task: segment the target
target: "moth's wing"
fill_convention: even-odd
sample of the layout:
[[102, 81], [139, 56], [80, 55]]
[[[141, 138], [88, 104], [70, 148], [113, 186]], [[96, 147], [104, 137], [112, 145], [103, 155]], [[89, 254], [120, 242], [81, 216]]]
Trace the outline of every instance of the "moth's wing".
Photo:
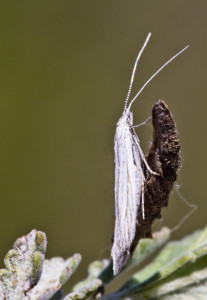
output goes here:
[[117, 274], [126, 263], [130, 255], [130, 250], [131, 244], [135, 235], [137, 218], [137, 211], [140, 203], [141, 187], [141, 183], [139, 174], [139, 170], [135, 162], [134, 153], [134, 143], [132, 134], [129, 127], [122, 124], [117, 128], [114, 141], [115, 159], [115, 220], [114, 241], [111, 254], [113, 261], [114, 274]]

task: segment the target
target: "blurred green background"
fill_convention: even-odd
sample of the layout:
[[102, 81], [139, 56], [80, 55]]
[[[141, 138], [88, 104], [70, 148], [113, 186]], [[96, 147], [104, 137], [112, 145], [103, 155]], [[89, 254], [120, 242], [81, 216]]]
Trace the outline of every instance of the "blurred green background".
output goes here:
[[[207, 29], [207, 1], [194, 0], [152, 1], [77, 1], [64, 0], [54, 1], [5, 1], [0, 1], [0, 134], [1, 138], [0, 155], [1, 166], [0, 179], [1, 202], [0, 211], [0, 248], [1, 266], [3, 266], [3, 257], [16, 238], [25, 234], [34, 228], [46, 232], [48, 239], [47, 257], [58, 256], [68, 257], [75, 252], [80, 252], [84, 258], [77, 274], [79, 278], [86, 276], [86, 266], [92, 260], [109, 256], [114, 219], [113, 214], [114, 202], [113, 187], [114, 179], [113, 140], [116, 123], [121, 115], [135, 58], [147, 35], [151, 31], [152, 37], [142, 57], [135, 80], [133, 94], [137, 92], [146, 79], [167, 60], [189, 43], [191, 47], [172, 63], [155, 78], [133, 105], [134, 125], [142, 122], [150, 115], [152, 106], [158, 98], [165, 100], [173, 114], [176, 121], [182, 146], [182, 165], [177, 184], [181, 186], [179, 190], [187, 200], [198, 205], [198, 210], [172, 237], [178, 238], [206, 224], [206, 212], [207, 208], [205, 191], [207, 158], [206, 120], [207, 98], [206, 77]], [[173, 191], [168, 208], [164, 210], [162, 225], [175, 226], [189, 209]], [[137, 129], [143, 151], [147, 151], [152, 132], [152, 126], [143, 126]]]

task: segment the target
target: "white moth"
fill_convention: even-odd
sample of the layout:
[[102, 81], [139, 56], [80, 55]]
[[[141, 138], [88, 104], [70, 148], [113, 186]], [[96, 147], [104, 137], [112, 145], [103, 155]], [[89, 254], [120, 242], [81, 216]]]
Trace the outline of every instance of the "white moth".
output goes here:
[[137, 220], [137, 214], [139, 206], [141, 206], [143, 220], [145, 218], [144, 207], [144, 202], [145, 176], [143, 170], [143, 164], [149, 173], [155, 175], [159, 175], [152, 171], [148, 165], [143, 154], [138, 137], [134, 129], [133, 122], [133, 115], [130, 110], [133, 102], [134, 102], [146, 86], [164, 67], [189, 47], [188, 45], [169, 60], [157, 71], [156, 71], [142, 87], [136, 95], [131, 101], [129, 105], [128, 104], [137, 65], [142, 53], [150, 38], [151, 33], [149, 33], [145, 42], [136, 59], [133, 70], [128, 92], [125, 102], [123, 114], [117, 124], [114, 140], [115, 162], [115, 219], [114, 240], [111, 253], [113, 264], [114, 275], [118, 274], [119, 272], [126, 263], [130, 255], [130, 248], [135, 235]]

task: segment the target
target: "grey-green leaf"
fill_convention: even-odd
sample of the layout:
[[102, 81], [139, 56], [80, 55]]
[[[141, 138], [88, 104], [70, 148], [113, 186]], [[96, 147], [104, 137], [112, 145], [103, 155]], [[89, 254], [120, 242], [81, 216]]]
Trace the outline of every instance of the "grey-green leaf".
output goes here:
[[[66, 296], [63, 300], [67, 300], [84, 299], [89, 299], [89, 297], [93, 295], [98, 289], [98, 288], [102, 286], [102, 281], [99, 279], [94, 279], [90, 281], [81, 286], [75, 290], [71, 293]], [[97, 299], [98, 295], [96, 295], [96, 299]]]
[[[128, 297], [138, 299], [163, 299], [167, 300], [172, 299], [199, 299], [197, 295], [192, 298], [196, 293], [202, 294], [206, 290], [207, 278], [207, 227], [203, 230], [200, 230], [186, 237], [180, 241], [174, 241], [169, 243], [159, 254], [152, 263], [147, 266], [142, 270], [133, 275], [118, 291], [110, 295], [106, 296], [106, 299], [119, 299]], [[181, 296], [187, 298], [179, 298], [179, 294]]]
[[[20, 300], [28, 299], [26, 295], [29, 290], [35, 285], [36, 285], [41, 275], [43, 266], [47, 241], [45, 233], [35, 230], [33, 230], [27, 235], [17, 239], [13, 246], [13, 249], [9, 251], [5, 257], [4, 261], [6, 269], [0, 269], [0, 299], [13, 300]], [[37, 236], [39, 237], [37, 240]]]
[[60, 257], [53, 258], [49, 260], [45, 260], [44, 264], [43, 269], [42, 275], [37, 285], [29, 292], [28, 291], [28, 296], [35, 300], [43, 299], [44, 300], [50, 299], [61, 287], [75, 271], [79, 264], [81, 260], [81, 258], [80, 254], [74, 254], [72, 257], [66, 260]]

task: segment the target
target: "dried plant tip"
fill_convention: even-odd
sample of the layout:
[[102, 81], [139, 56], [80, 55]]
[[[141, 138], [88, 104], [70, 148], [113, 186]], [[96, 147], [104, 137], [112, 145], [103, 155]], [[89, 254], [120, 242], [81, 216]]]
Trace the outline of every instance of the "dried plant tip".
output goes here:
[[153, 136], [153, 141], [146, 157], [149, 167], [161, 175], [159, 176], [148, 176], [148, 179], [146, 183], [146, 188], [144, 196], [145, 198], [145, 219], [142, 218], [141, 209], [139, 209], [138, 218], [138, 223], [134, 240], [131, 247], [130, 252], [132, 254], [137, 244], [141, 238], [151, 237], [151, 227], [154, 220], [161, 217], [161, 210], [168, 205], [168, 200], [170, 192], [177, 177], [177, 171], [180, 165], [180, 144], [175, 122], [172, 115], [164, 101], [158, 100], [153, 107], [152, 112]]

